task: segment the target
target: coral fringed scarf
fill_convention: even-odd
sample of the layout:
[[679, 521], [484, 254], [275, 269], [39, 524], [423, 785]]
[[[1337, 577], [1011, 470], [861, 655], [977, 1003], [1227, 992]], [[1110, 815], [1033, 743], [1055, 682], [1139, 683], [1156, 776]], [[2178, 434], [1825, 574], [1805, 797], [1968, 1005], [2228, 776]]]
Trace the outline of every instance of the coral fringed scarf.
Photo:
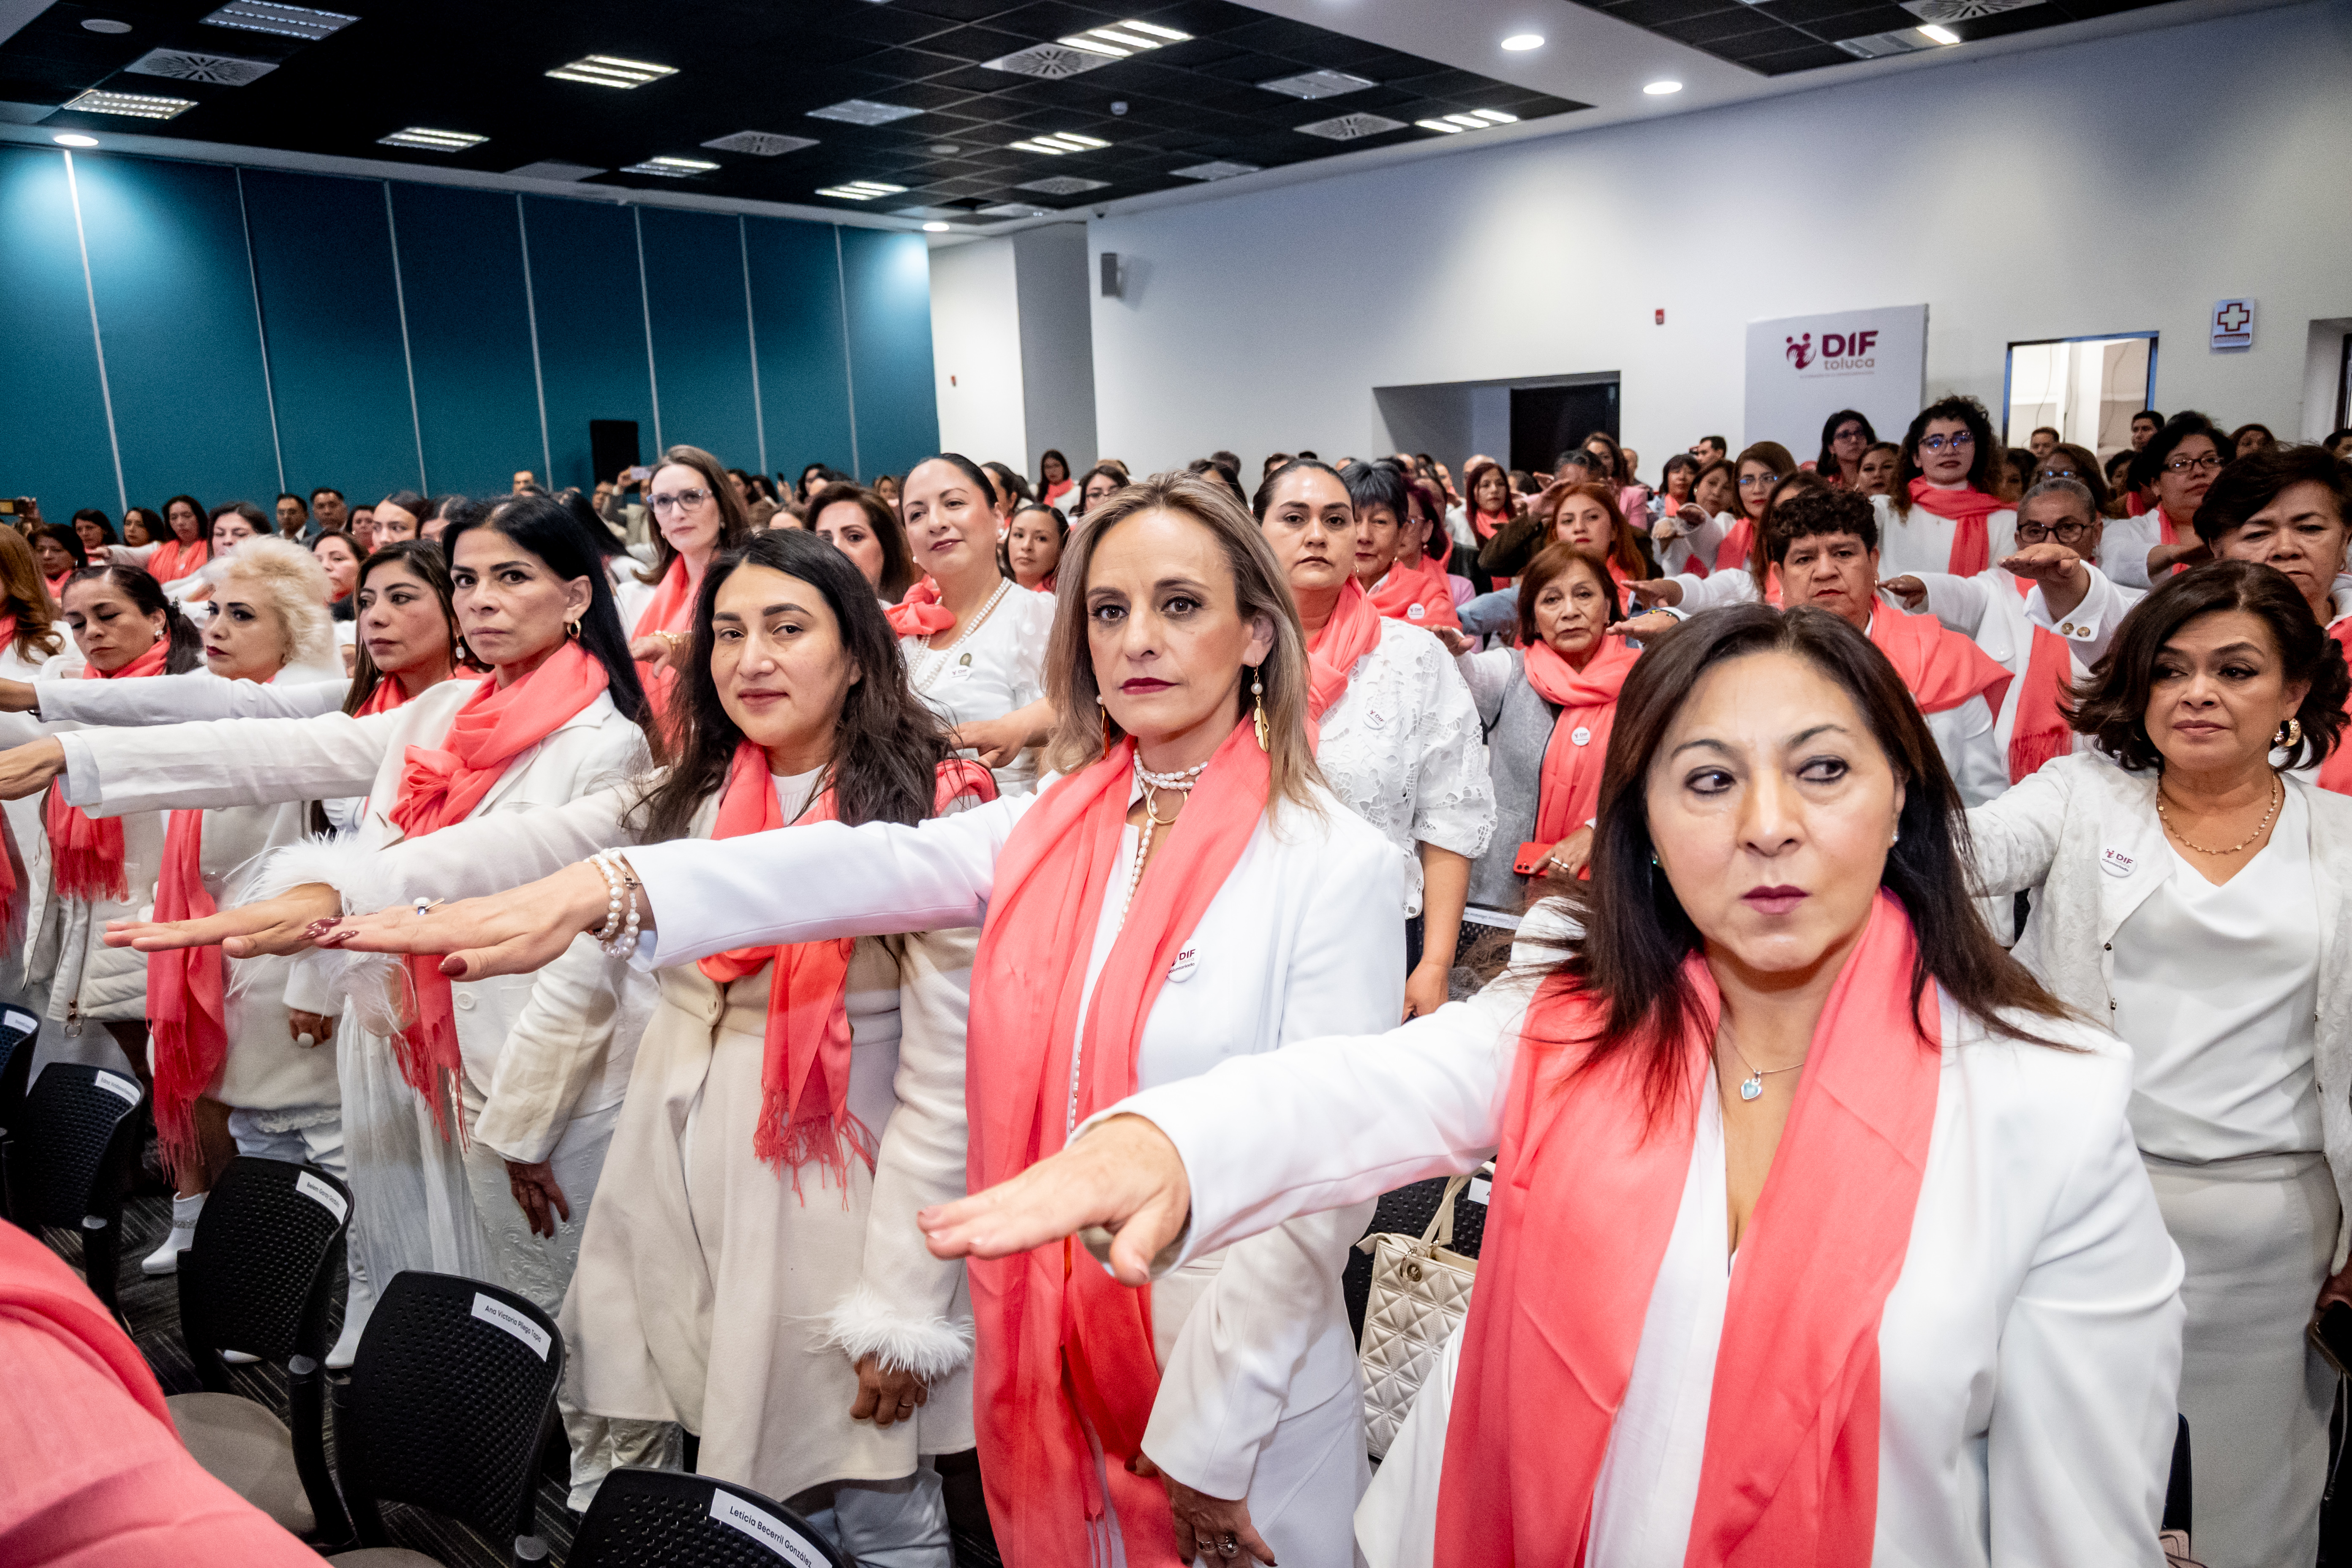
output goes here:
[[898, 605], [885, 606], [885, 616], [898, 637], [929, 637], [955, 626], [955, 616], [940, 603], [941, 595], [936, 581], [927, 575], [909, 588]]
[[[1121, 849], [1133, 783], [1134, 742], [1125, 739], [1103, 760], [1049, 786], [1012, 833], [996, 863], [992, 896], [975, 964], [969, 1028], [970, 1191], [981, 1192], [1063, 1148], [1073, 1112], [1077, 1121], [1136, 1090], [1139, 1043], [1160, 986], [1266, 813], [1270, 768], [1249, 723], [1239, 724], [1215, 752], [1138, 888], [1081, 1018], [1081, 1001], [1104, 899], [1122, 894]], [[1164, 1485], [1131, 1474], [1159, 1384], [1149, 1289], [1128, 1289], [1065, 1240], [1007, 1259], [971, 1262], [969, 1276], [978, 1332], [973, 1407], [989, 1508], [1005, 1560], [1026, 1568], [1087, 1568], [1106, 1560], [1109, 1510], [1116, 1510], [1129, 1568], [1176, 1568]], [[1108, 1497], [1099, 1484], [1088, 1429], [1100, 1443]]]
[[[2014, 784], [2032, 775], [2049, 761], [2072, 752], [2074, 733], [2061, 698], [2073, 682], [2073, 652], [2064, 639], [2046, 627], [2032, 624], [2028, 665], [2013, 718], [2008, 756], [2011, 781]], [[2031, 579], [2011, 576], [2021, 596], [2030, 594], [2034, 584]]]
[[2010, 510], [2009, 503], [1975, 489], [1952, 489], [1936, 487], [1923, 479], [1914, 479], [1909, 485], [1910, 502], [1936, 516], [1955, 521], [1957, 526], [1948, 555], [1947, 571], [1955, 575], [1966, 577], [1980, 574], [1990, 565], [1990, 536], [1987, 520], [1996, 512]]
[[1440, 562], [1425, 554], [1414, 567], [1394, 563], [1369, 593], [1373, 608], [1382, 617], [1401, 620], [1427, 628], [1444, 626], [1459, 629], [1459, 621], [1447, 576]]
[[[175, 1174], [202, 1170], [202, 1156], [193, 1116], [194, 1102], [223, 1068], [228, 1047], [226, 1021], [226, 961], [218, 944], [150, 953], [147, 963], [149, 1019], [152, 1029], [153, 1106], [162, 1156]], [[182, 809], [170, 813], [152, 917], [159, 921], [205, 919], [218, 912], [215, 902], [202, 875], [203, 809]]]
[[[565, 641], [533, 671], [502, 689], [486, 679], [457, 713], [440, 748], [408, 745], [398, 791], [387, 815], [406, 838], [419, 837], [468, 817], [516, 757], [538, 744], [592, 703], [609, 685], [605, 668], [575, 642]], [[412, 955], [402, 960], [415, 992], [414, 1020], [394, 1037], [394, 1054], [406, 1081], [426, 1099], [446, 1135], [446, 1102], [459, 1103], [454, 1089], [462, 1068], [450, 979], [440, 971], [438, 955]]]
[[[631, 634], [633, 638], [648, 637], [659, 632], [691, 631], [695, 590], [689, 582], [686, 560], [681, 555], [672, 561], [640, 615]], [[648, 662], [642, 679], [656, 713], [667, 715], [679, 670], [675, 663], [656, 665]]]
[[[105, 899], [121, 901], [130, 897], [125, 879], [125, 843], [122, 825], [118, 817], [94, 818], [65, 802], [62, 782], [50, 787], [44, 821], [52, 849], [52, 878], [58, 894], [89, 901]], [[86, 663], [81, 672], [84, 679], [124, 679], [164, 674], [170, 649], [168, 636], [157, 637], [146, 651], [110, 674]]]
[[[832, 939], [801, 943], [740, 948], [702, 958], [697, 967], [722, 988], [772, 963], [761, 1077], [761, 1102], [753, 1139], [754, 1155], [772, 1166], [791, 1168], [794, 1193], [802, 1197], [801, 1170], [814, 1160], [823, 1179], [839, 1184], [846, 1202], [848, 1160], [853, 1154], [873, 1168], [877, 1138], [848, 1109], [846, 1100], [853, 1041], [845, 1004], [847, 976], [855, 939]], [[786, 827], [764, 750], [747, 741], [738, 743], [710, 836], [722, 840]], [[991, 801], [996, 793], [992, 775], [977, 764], [952, 760], [939, 766], [935, 814], [962, 794]], [[803, 823], [837, 820], [835, 793], [827, 786], [795, 820]]]
[[1354, 666], [1380, 642], [1381, 616], [1360, 584], [1350, 577], [1344, 584], [1327, 624], [1307, 643], [1309, 683], [1308, 716], [1315, 722], [1345, 694]]
[[[1915, 934], [1903, 907], [1885, 890], [1828, 998], [1762, 1194], [1740, 1245], [1713, 1382], [1698, 1499], [1685, 1562], [1706, 1568], [1865, 1568], [1872, 1556], [1878, 1489], [1879, 1321], [1908, 1247], [1935, 1118], [1940, 1066], [1938, 1000], [1932, 984], [1912, 1008]], [[1703, 1001], [1703, 1025], [1680, 1041], [1686, 1089], [1652, 1117], [1644, 1097], [1643, 1052], [1623, 1049], [1568, 1084], [1605, 1018], [1606, 1005], [1559, 980], [1546, 984], [1529, 1012], [1512, 1075], [1479, 1278], [1464, 1335], [1438, 1505], [1436, 1560], [1455, 1568], [1580, 1563], [1591, 1534], [1593, 1499], [1687, 1175], [1720, 998], [1702, 958], [1693, 955], [1685, 973]]]
[[1981, 693], [1996, 718], [2006, 697], [2011, 673], [1969, 638], [1943, 626], [1932, 615], [1907, 615], [1881, 605], [1875, 606], [1867, 631], [1868, 637], [1885, 655], [1924, 713], [1932, 714], [1953, 709]]

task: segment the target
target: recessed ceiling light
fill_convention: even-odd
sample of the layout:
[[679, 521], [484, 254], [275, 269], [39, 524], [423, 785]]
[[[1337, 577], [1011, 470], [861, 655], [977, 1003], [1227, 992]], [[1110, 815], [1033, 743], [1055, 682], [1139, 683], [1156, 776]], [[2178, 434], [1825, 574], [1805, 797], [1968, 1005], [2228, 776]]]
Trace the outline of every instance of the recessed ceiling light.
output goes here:
[[1948, 28], [1939, 25], [1930, 23], [1922, 25], [1916, 30], [1937, 44], [1946, 46], [1956, 45], [1962, 41], [1959, 36]]
[[93, 17], [82, 19], [80, 25], [84, 29], [101, 34], [110, 35], [126, 34], [131, 30], [131, 25], [117, 20]]
[[1026, 140], [1008, 144], [1008, 150], [1013, 150], [1055, 155], [1064, 155], [1073, 150], [1039, 142]]
[[854, 99], [807, 112], [812, 117], [866, 126], [878, 126], [918, 115], [923, 111], [914, 108]]
[[1496, 110], [1487, 109], [1473, 111], [1475, 117], [1490, 124], [1497, 125], [1514, 123], [1517, 122], [1517, 117]]
[[1111, 144], [1103, 140], [1071, 132], [1050, 132], [1009, 144], [1012, 149], [1028, 152], [1039, 152], [1056, 155], [1090, 151], [1108, 147]]
[[1001, 218], [1015, 218], [1036, 217], [1054, 216], [1054, 209], [1025, 203], [1003, 203], [980, 208], [976, 216]]
[[1153, 24], [1129, 20], [1060, 37], [1057, 41], [1064, 46], [1087, 53], [1119, 58], [1179, 42], [1189, 41], [1192, 35]]
[[817, 195], [863, 202], [887, 195], [904, 194], [907, 187], [898, 184], [868, 180], [856, 180], [817, 190]]
[[174, 98], [91, 89], [84, 91], [62, 106], [66, 110], [118, 115], [155, 120], [169, 120], [195, 106], [194, 100]]
[[1465, 127], [1434, 118], [1419, 120], [1415, 123], [1418, 127], [1435, 132], [1449, 134], [1458, 134], [1463, 132]]
[[1505, 50], [1516, 52], [1532, 50], [1542, 47], [1546, 40], [1541, 34], [1520, 34], [1503, 38], [1500, 47]]
[[88, 148], [99, 145], [96, 138], [83, 134], [68, 132], [57, 134], [52, 138], [55, 143], [71, 148]]
[[415, 127], [410, 127], [379, 139], [378, 144], [446, 153], [460, 152], [484, 143], [487, 138], [482, 135]]
[[201, 19], [205, 24], [295, 37], [312, 42], [327, 37], [359, 19], [352, 15], [277, 3], [272, 0], [235, 0]]
[[636, 164], [625, 166], [621, 172], [674, 178], [686, 178], [715, 171], [721, 165], [709, 161], [667, 156], [649, 158]]
[[1663, 79], [1651, 82], [1645, 85], [1643, 89], [1645, 94], [1654, 96], [1669, 95], [1682, 90], [1684, 84], [1677, 80]]
[[545, 72], [550, 78], [619, 89], [632, 89], [677, 74], [675, 68], [618, 57], [592, 55]]
[[950, 226], [945, 222], [936, 221], [925, 222], [921, 226], [924, 233], [940, 233], [949, 232]]
[[1475, 114], [1455, 112], [1447, 114], [1443, 117], [1446, 121], [1463, 128], [1474, 130], [1485, 128], [1487, 122]]

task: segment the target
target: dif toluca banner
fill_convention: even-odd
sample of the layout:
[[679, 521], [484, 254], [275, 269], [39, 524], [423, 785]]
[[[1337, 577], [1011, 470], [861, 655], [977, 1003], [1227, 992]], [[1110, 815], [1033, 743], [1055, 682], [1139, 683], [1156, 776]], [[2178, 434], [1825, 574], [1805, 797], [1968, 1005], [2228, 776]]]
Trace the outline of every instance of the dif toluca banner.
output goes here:
[[1833, 411], [1854, 408], [1867, 416], [1880, 439], [1898, 441], [1923, 402], [1927, 306], [1920, 304], [1751, 321], [1747, 330], [1745, 421], [1740, 442], [1778, 441], [1803, 462], [1818, 455], [1822, 426]]

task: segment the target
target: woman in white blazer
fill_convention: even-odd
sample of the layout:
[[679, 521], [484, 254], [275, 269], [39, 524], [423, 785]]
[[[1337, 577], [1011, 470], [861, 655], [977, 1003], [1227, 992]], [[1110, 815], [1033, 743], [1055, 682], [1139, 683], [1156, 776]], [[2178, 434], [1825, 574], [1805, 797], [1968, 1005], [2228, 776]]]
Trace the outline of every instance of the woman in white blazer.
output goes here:
[[[814, 824], [733, 842], [684, 840], [627, 851], [656, 967], [748, 946], [986, 922], [973, 983], [971, 1033], [971, 1163], [987, 1179], [1058, 1147], [1080, 1117], [1139, 1085], [1189, 1079], [1230, 1055], [1270, 1051], [1341, 1022], [1368, 1032], [1398, 1016], [1404, 978], [1398, 944], [1364, 940], [1363, 913], [1402, 903], [1398, 856], [1319, 783], [1307, 742], [1305, 642], [1272, 552], [1224, 486], [1171, 474], [1120, 489], [1074, 535], [1047, 672], [1057, 715], [1049, 787], [918, 826]], [[979, 1335], [974, 1412], [991, 1512], [1006, 1560], [1044, 1568], [1165, 1556], [1171, 1508], [1179, 1558], [1249, 1552], [1292, 1568], [1348, 1568], [1349, 1518], [1367, 1475], [1356, 1353], [1340, 1298], [1340, 1271], [1372, 1205], [1366, 1200], [1196, 1258], [1153, 1293], [1148, 1321], [1056, 1247], [972, 1277]], [[611, 916], [605, 879], [575, 865], [502, 897], [338, 925], [321, 940], [404, 951], [452, 951], [451, 973], [528, 972]], [[518, 847], [549, 870], [606, 840], [611, 810], [586, 803], [516, 823]], [[239, 913], [235, 923], [266, 944], [290, 943], [343, 900], [320, 889]], [[1091, 1370], [1077, 1394], [1060, 1370], [1065, 1342]], [[492, 886], [477, 868], [457, 868], [444, 895]]]
[[[935, 1252], [981, 1258], [1096, 1224], [1114, 1228], [1108, 1263], [1126, 1282], [1293, 1215], [1500, 1156], [1450, 1412], [1415, 1411], [1415, 1424], [1444, 1427], [1443, 1460], [1408, 1447], [1401, 1507], [1364, 1514], [1416, 1523], [1420, 1555], [1462, 1567], [1581, 1561], [1604, 1568], [1670, 1563], [2162, 1563], [2156, 1535], [2174, 1435], [2180, 1269], [2129, 1136], [2129, 1059], [2001, 953], [1969, 912], [1954, 787], [1888, 665], [1837, 617], [1751, 606], [1698, 617], [1647, 650], [1621, 697], [1588, 893], [1523, 928], [1514, 972], [1476, 997], [1374, 1039], [1321, 1039], [1138, 1095], [1024, 1178], [924, 1217]], [[1368, 1559], [1414, 1561], [1392, 1537], [1363, 1541]]]
[[2131, 1120], [2168, 1224], [2188, 1261], [2181, 1408], [2192, 1431], [2199, 1556], [2269, 1568], [2308, 1563], [2315, 1553], [2335, 1378], [2304, 1339], [2316, 1305], [2352, 1299], [2344, 1224], [2352, 1198], [2352, 801], [2280, 772], [2339, 746], [2352, 677], [2288, 580], [2269, 567], [2231, 561], [2173, 576], [2131, 611], [2074, 721], [2106, 754], [2063, 757], [1969, 816], [1977, 874], [1990, 893], [2032, 889], [2032, 910], [2015, 954], [2068, 1004], [2115, 1028], [2137, 1062]]

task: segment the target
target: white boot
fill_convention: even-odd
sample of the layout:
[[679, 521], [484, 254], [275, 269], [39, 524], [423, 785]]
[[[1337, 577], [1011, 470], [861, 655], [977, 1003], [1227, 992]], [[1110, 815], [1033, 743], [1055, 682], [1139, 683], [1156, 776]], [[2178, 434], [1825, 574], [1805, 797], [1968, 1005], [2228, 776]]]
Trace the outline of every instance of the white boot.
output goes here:
[[173, 1226], [161, 1247], [142, 1261], [142, 1271], [148, 1276], [161, 1276], [176, 1273], [178, 1252], [192, 1246], [196, 1221], [206, 1196], [201, 1194], [188, 1197], [174, 1197], [173, 1204]]

